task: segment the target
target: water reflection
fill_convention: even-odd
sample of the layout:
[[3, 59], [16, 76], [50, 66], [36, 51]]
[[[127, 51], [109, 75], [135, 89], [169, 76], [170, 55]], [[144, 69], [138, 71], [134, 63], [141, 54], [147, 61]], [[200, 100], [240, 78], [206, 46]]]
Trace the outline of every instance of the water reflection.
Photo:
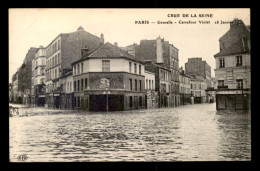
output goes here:
[[251, 131], [250, 114], [224, 113], [215, 112], [215, 104], [201, 104], [175, 108], [144, 110], [109, 113], [85, 113], [81, 112], [68, 114], [46, 115], [10, 118], [10, 155], [11, 161], [17, 161], [17, 156], [21, 154], [27, 154], [28, 158], [27, 161], [133, 161], [198, 161], [235, 160], [251, 160]]

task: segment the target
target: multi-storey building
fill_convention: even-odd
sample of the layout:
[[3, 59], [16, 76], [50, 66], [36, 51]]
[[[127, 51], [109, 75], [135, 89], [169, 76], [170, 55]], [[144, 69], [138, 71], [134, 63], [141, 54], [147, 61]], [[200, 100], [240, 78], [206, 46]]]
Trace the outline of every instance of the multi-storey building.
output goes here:
[[189, 75], [195, 75], [200, 76], [206, 79], [207, 86], [210, 87], [211, 87], [211, 68], [207, 63], [206, 61], [202, 61], [202, 58], [188, 58], [188, 62], [185, 63], [185, 73]]
[[151, 72], [145, 70], [145, 85], [146, 95], [145, 99], [146, 103], [146, 108], [156, 108], [158, 107], [158, 103], [159, 99], [158, 93], [159, 92], [155, 91], [155, 73]]
[[145, 63], [145, 70], [151, 72], [155, 73], [155, 91], [158, 92], [159, 98], [159, 102], [158, 106], [161, 107], [168, 107], [179, 106], [179, 104], [180, 100], [178, 96], [172, 96], [172, 92], [177, 91], [179, 92], [179, 87], [171, 81], [171, 70], [166, 68], [161, 65], [163, 64], [155, 64], [150, 60], [146, 60]]
[[67, 73], [66, 71], [62, 77], [61, 75], [61, 109], [74, 109], [75, 105], [74, 96], [73, 77], [73, 75], [72, 70], [67, 70]]
[[32, 71], [31, 92], [31, 103], [32, 105], [43, 106], [45, 105], [45, 81], [46, 73], [45, 75], [46, 63], [46, 50], [43, 46], [39, 46], [41, 47], [36, 51], [35, 56], [35, 57], [32, 61], [32, 68], [31, 73]]
[[170, 80], [172, 83], [172, 87], [170, 95], [171, 96], [170, 100], [174, 100], [168, 103], [174, 104], [174, 106], [178, 106], [180, 97], [179, 92], [179, 64], [178, 49], [167, 41], [165, 41], [159, 37], [157, 39], [153, 40], [141, 40], [139, 45], [134, 44], [127, 47], [126, 48], [127, 51], [135, 54], [135, 57], [138, 59], [150, 61], [154, 64], [157, 64], [166, 69], [169, 69], [171, 73], [170, 74]]
[[250, 98], [251, 90], [250, 92], [251, 82], [251, 68], [250, 61], [251, 57], [250, 53], [251, 49], [250, 44], [250, 31], [248, 27], [244, 24], [242, 20], [234, 19], [230, 24], [230, 28], [219, 40], [220, 48], [220, 52], [215, 55], [214, 56], [216, 62], [215, 77], [217, 84], [218, 88], [216, 97], [217, 107], [218, 110], [228, 109], [235, 110], [246, 109], [250, 109]]
[[82, 49], [82, 58], [72, 64], [73, 68], [73, 79], [75, 108], [88, 110], [91, 111], [113, 111], [122, 110], [141, 109], [145, 108], [145, 85], [144, 66], [142, 61], [136, 59], [131, 55], [125, 51], [107, 42], [92, 53], [88, 54], [88, 49]]
[[83, 48], [87, 48], [89, 54], [95, 50], [103, 44], [104, 44], [104, 37], [102, 33], [100, 38], [87, 32], [80, 26], [76, 32], [63, 34], [63, 33], [59, 34], [46, 48], [46, 87], [47, 93], [46, 102], [49, 107], [59, 108], [61, 107], [60, 98], [61, 92], [61, 88], [60, 77], [64, 75], [68, 69], [72, 69], [70, 64], [80, 59], [82, 55], [80, 50]]
[[19, 80], [23, 80], [18, 82], [18, 89], [20, 96], [21, 94], [22, 99], [22, 103], [28, 105], [26, 104], [30, 104], [30, 94], [31, 84], [32, 64], [32, 60], [33, 60], [35, 56], [35, 52], [39, 49], [31, 47], [28, 51], [24, 60], [23, 63], [19, 69], [18, 73]]
[[207, 86], [206, 79], [202, 77], [194, 75], [189, 75], [189, 76], [191, 79], [191, 89], [192, 103], [203, 103], [207, 102], [207, 96], [206, 92]]
[[180, 105], [184, 105], [192, 103], [191, 102], [191, 78], [183, 72], [185, 71], [183, 69], [181, 66], [180, 71], [179, 77], [180, 91], [179, 89], [180, 95]]
[[19, 75], [18, 70], [12, 77], [12, 101], [15, 103], [20, 103], [18, 102], [22, 103], [22, 100], [20, 96], [20, 102], [18, 98], [19, 97], [18, 94], [19, 96], [18, 91], [18, 73]]

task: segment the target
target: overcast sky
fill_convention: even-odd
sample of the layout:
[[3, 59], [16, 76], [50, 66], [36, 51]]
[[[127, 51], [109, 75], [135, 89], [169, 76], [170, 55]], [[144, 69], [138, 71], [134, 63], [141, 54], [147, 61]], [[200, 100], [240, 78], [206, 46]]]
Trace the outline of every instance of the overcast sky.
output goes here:
[[[159, 36], [172, 44], [179, 49], [179, 55], [180, 67], [184, 65], [190, 57], [201, 57], [211, 66], [213, 78], [214, 77], [215, 61], [213, 55], [219, 52], [219, 38], [230, 29], [230, 24], [215, 24], [215, 21], [231, 21], [235, 18], [242, 19], [246, 25], [250, 25], [250, 9], [9, 9], [9, 83], [11, 80], [12, 76], [21, 65], [30, 47], [38, 47], [42, 44], [45, 48], [59, 33], [68, 33], [76, 31], [80, 25], [88, 32], [100, 37], [101, 32], [104, 34], [105, 42], [113, 43], [118, 41], [118, 46], [126, 46], [135, 43], [139, 44], [142, 39], [150, 40], [155, 39]], [[184, 21], [197, 21], [197, 24], [179, 24], [179, 20]], [[177, 24], [156, 24], [159, 21], [170, 21], [177, 22]], [[146, 20], [151, 24], [135, 24], [135, 21], [141, 21]], [[199, 17], [199, 14], [212, 14], [213, 18], [203, 17]], [[210, 24], [199, 24], [198, 20], [210, 21]], [[180, 14], [180, 17], [168, 17], [168, 14]], [[189, 14], [189, 17], [183, 17], [182, 14]], [[192, 14], [196, 14], [197, 17], [191, 17]], [[156, 22], [153, 24], [150, 22]]]

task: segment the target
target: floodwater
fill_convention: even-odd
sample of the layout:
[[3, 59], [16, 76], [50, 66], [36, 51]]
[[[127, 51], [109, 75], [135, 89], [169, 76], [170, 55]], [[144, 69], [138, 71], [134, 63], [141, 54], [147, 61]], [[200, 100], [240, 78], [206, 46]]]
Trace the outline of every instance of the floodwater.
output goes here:
[[18, 156], [23, 155], [27, 156], [26, 162], [53, 162], [98, 161], [224, 161], [251, 160], [251, 114], [240, 112], [217, 112], [215, 104], [196, 104], [192, 105], [181, 106], [176, 108], [152, 109], [118, 112], [108, 113], [97, 113], [75, 112], [63, 114], [42, 114], [24, 117], [9, 117], [10, 133], [10, 162], [19, 162]]

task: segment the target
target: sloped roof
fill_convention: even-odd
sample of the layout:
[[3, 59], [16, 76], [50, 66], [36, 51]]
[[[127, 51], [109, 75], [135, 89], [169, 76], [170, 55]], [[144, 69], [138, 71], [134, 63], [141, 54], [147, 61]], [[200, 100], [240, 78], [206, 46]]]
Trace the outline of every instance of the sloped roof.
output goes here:
[[243, 43], [242, 36], [238, 41], [234, 43], [229, 47], [225, 48], [221, 51], [218, 53], [214, 55], [214, 57], [225, 56], [229, 55], [240, 54], [249, 53], [248, 41], [250, 41], [250, 38], [248, 37], [244, 37], [244, 46]]
[[140, 60], [123, 50], [118, 47], [111, 44], [111, 43], [108, 42], [104, 44], [94, 51], [94, 52], [87, 56], [87, 58], [95, 57], [99, 58], [98, 57], [102, 58], [107, 57], [111, 58], [116, 57], [122, 57], [133, 60], [138, 62], [142, 63], [144, 62]]

